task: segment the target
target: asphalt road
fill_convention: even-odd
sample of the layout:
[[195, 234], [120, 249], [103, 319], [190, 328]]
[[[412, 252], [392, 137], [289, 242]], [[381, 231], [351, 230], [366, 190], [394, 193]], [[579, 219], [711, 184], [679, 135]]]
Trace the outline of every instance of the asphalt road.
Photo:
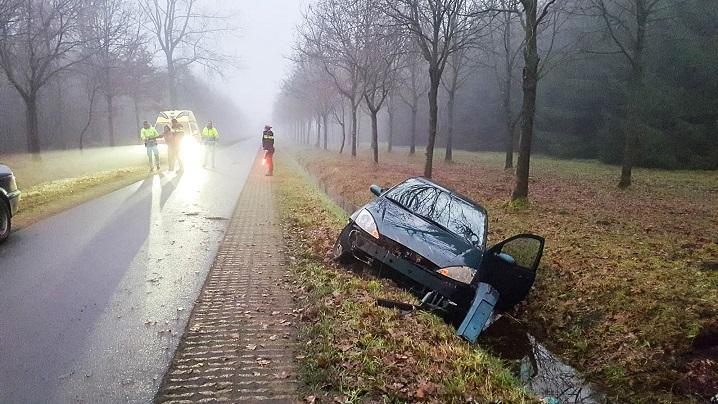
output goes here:
[[187, 321], [193, 304], [205, 279], [258, 149], [257, 142], [245, 141], [217, 151], [217, 169], [203, 169], [199, 160], [191, 163], [182, 176], [171, 173], [148, 175], [147, 179], [52, 217], [12, 234], [8, 242], [0, 247], [0, 403], [95, 402], [150, 402], [159, 386]]

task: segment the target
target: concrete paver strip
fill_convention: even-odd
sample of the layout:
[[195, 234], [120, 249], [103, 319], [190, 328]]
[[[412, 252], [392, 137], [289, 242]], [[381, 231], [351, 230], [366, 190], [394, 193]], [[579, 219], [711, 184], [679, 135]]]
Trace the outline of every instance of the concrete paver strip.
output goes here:
[[257, 401], [289, 402], [297, 400], [298, 377], [294, 363], [297, 315], [294, 308], [287, 276], [281, 224], [273, 205], [271, 179], [264, 177], [261, 165], [256, 163], [239, 198], [237, 207], [181, 341], [155, 400], [159, 403], [175, 402], [224, 401], [230, 402]]

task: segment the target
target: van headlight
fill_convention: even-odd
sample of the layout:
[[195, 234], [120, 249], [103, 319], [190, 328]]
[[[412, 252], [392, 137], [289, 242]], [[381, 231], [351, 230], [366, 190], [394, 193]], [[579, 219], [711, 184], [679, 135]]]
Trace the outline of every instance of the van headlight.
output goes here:
[[374, 238], [379, 239], [379, 233], [374, 219], [370, 212], [366, 209], [362, 209], [355, 219], [355, 223], [363, 230]]
[[472, 281], [476, 273], [476, 269], [464, 266], [457, 266], [455, 267], [449, 267], [440, 269], [438, 272], [443, 275], [455, 280], [468, 284]]

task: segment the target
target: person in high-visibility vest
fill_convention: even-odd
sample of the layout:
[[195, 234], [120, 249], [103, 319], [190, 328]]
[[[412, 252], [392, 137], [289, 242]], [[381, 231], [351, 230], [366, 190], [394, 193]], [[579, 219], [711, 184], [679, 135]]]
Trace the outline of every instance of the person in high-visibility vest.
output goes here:
[[[140, 136], [145, 145], [149, 162], [150, 167], [149, 172], [152, 172], [155, 166], [158, 172], [160, 169], [160, 161], [159, 152], [157, 144], [157, 141], [161, 136], [155, 128], [150, 126], [149, 121], [143, 121], [143, 128], [141, 131]], [[153, 155], [154, 157], [154, 164], [153, 166]]]
[[262, 146], [265, 151], [264, 163], [266, 164], [267, 168], [266, 176], [273, 176], [273, 158], [275, 150], [274, 143], [274, 134], [270, 125], [265, 125], [262, 137]]
[[201, 137], [204, 145], [204, 160], [203, 167], [207, 167], [208, 157], [211, 157], [212, 168], [215, 168], [215, 161], [216, 145], [219, 139], [218, 130], [213, 126], [213, 122], [209, 121], [204, 129], [203, 129]]

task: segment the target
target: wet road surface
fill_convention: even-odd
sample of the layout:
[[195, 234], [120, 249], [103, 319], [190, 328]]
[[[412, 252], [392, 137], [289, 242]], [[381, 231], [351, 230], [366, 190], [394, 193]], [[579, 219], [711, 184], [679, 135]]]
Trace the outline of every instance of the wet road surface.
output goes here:
[[199, 159], [202, 150], [186, 154], [196, 156], [182, 175], [171, 173], [148, 175], [147, 179], [52, 217], [12, 234], [8, 242], [0, 247], [0, 402], [148, 402], [152, 400], [175, 349], [223, 235], [257, 151], [257, 142], [245, 141], [217, 151], [217, 169], [202, 169]]

